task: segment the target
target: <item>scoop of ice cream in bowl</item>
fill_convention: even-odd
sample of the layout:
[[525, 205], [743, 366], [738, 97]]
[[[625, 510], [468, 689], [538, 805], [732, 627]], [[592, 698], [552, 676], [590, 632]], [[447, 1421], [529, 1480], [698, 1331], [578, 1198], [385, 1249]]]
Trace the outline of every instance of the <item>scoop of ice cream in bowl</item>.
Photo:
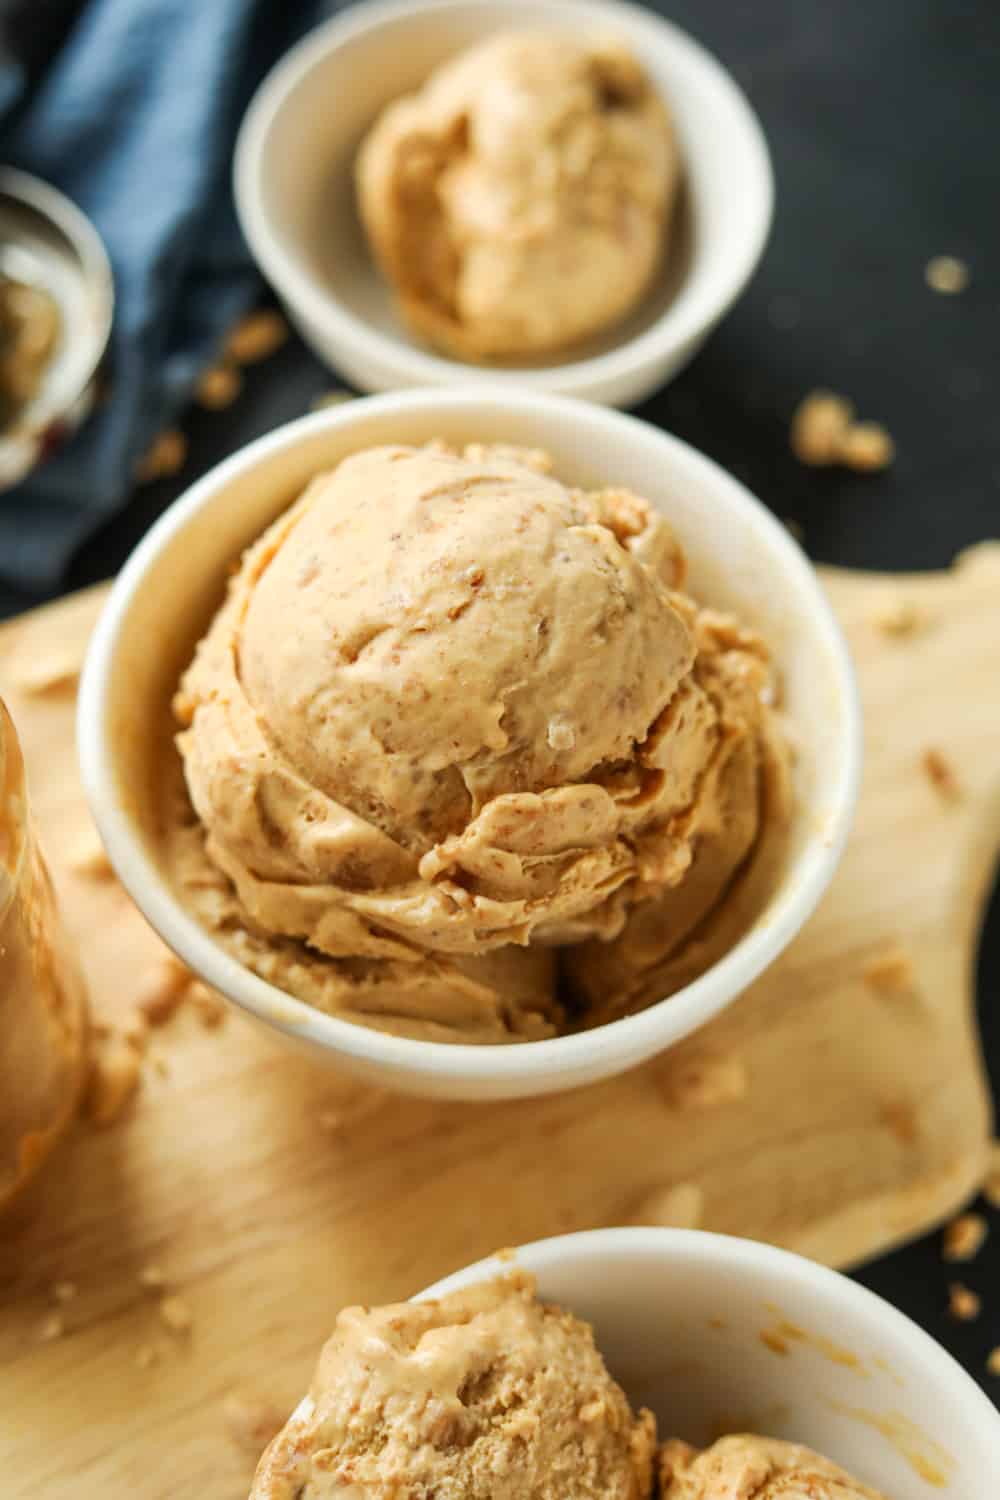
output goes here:
[[959, 1500], [986, 1492], [1000, 1465], [1000, 1416], [968, 1375], [930, 1338], [887, 1304], [841, 1275], [769, 1246], [693, 1231], [633, 1228], [592, 1231], [540, 1242], [465, 1269], [407, 1303], [343, 1309], [319, 1359], [310, 1390], [260, 1459], [250, 1500], [325, 1500], [347, 1495], [440, 1494], [476, 1500], [786, 1500], [918, 1500], [930, 1493]]
[[607, 0], [368, 0], [318, 27], [287, 54], [261, 84], [240, 130], [233, 181], [241, 223], [252, 252], [314, 350], [363, 391], [500, 382], [623, 405], [637, 402], [685, 364], [743, 289], [762, 252], [772, 213], [773, 185], [766, 145], [752, 108], [722, 66], [692, 38], [651, 10]]
[[847, 651], [813, 572], [783, 528], [735, 482], [680, 443], [634, 420], [552, 398], [416, 393], [358, 402], [292, 425], [255, 443], [199, 482], [152, 530], [121, 574], [91, 649], [80, 697], [80, 744], [87, 791], [119, 876], [160, 934], [211, 984], [290, 1035], [323, 1048], [363, 1076], [409, 1090], [459, 1097], [515, 1097], [609, 1076], [671, 1044], [729, 1003], [791, 939], [831, 876], [850, 821], [860, 752], [857, 710]]

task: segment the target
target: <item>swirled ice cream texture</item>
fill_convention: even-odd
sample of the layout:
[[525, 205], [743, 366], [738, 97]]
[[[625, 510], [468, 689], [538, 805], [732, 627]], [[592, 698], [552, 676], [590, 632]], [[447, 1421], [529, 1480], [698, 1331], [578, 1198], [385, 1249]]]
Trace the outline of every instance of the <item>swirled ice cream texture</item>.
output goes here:
[[169, 856], [183, 894], [253, 969], [316, 1005], [408, 1033], [496, 1041], [548, 1035], [568, 1024], [555, 973], [557, 958], [588, 1010], [603, 1020], [645, 1002], [650, 986], [670, 990], [672, 964], [713, 961], [707, 920], [768, 830], [787, 823], [786, 756], [768, 706], [768, 654], [757, 636], [683, 595], [684, 558], [668, 525], [642, 499], [622, 490], [574, 491], [552, 476], [545, 456], [476, 444], [459, 452], [433, 446], [366, 449], [317, 479], [248, 551], [175, 699], [185, 777], [197, 821], [178, 825]]
[[615, 40], [530, 31], [497, 34], [438, 68], [419, 91], [388, 106], [369, 132], [358, 158], [357, 177], [361, 214], [378, 262], [397, 293], [402, 313], [418, 334], [463, 359], [530, 357], [555, 352], [619, 320], [640, 301], [662, 260], [679, 173], [679, 158], [666, 107], [635, 57]]

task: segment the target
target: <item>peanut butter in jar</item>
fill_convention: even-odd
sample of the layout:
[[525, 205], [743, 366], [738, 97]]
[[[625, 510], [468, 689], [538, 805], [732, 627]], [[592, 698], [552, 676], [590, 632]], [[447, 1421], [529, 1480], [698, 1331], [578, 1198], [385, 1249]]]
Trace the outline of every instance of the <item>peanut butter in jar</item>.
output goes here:
[[85, 1075], [87, 1031], [85, 992], [80, 971], [62, 928], [50, 878], [40, 851], [27, 802], [23, 760], [14, 727], [4, 704], [0, 700], [0, 1209], [31, 1178], [74, 1118]]

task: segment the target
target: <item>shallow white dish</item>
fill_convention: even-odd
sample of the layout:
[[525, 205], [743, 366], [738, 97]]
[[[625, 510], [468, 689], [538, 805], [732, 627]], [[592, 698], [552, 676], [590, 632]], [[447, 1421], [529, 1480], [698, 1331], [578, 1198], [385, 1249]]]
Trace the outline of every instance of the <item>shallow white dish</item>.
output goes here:
[[[646, 10], [614, 0], [377, 0], [354, 7], [309, 35], [280, 62], [259, 88], [241, 128], [235, 156], [235, 193], [240, 220], [251, 249], [305, 339], [318, 354], [363, 390], [378, 391], [413, 386], [500, 382], [623, 406], [639, 400], [684, 366], [741, 292], [762, 253], [773, 211], [773, 181], [764, 135], [745, 97], [719, 63], [681, 30]], [[354, 202], [353, 163], [362, 136], [386, 103], [419, 85], [440, 62], [496, 30], [513, 26], [612, 33], [629, 42], [669, 102], [687, 174], [676, 243], [652, 292], [634, 316], [559, 361], [515, 369], [478, 367], [435, 354], [406, 332], [364, 242]]]
[[[658, 1417], [660, 1435], [706, 1444], [725, 1431], [750, 1431], [807, 1444], [892, 1500], [970, 1500], [995, 1494], [1000, 1472], [1000, 1413], [951, 1356], [898, 1310], [846, 1277], [785, 1251], [749, 1241], [697, 1231], [648, 1228], [613, 1228], [563, 1236], [522, 1247], [512, 1264], [537, 1274], [540, 1294], [593, 1323], [598, 1346], [635, 1405], [647, 1405]], [[420, 1293], [421, 1301], [511, 1270], [512, 1261], [492, 1259], [471, 1266]], [[762, 1335], [788, 1347], [782, 1355]]]
[[[261, 438], [204, 476], [164, 514], [127, 561], [91, 641], [79, 696], [78, 737], [85, 790], [117, 875], [152, 925], [193, 970], [243, 1008], [373, 1083], [419, 1094], [458, 1098], [512, 1098], [556, 1091], [615, 1075], [672, 1045], [730, 1004], [784, 948], [808, 917], [833, 874], [846, 838], [856, 797], [861, 755], [860, 718], [850, 657], [816, 574], [785, 528], [733, 478], [683, 443], [640, 421], [587, 403], [523, 392], [479, 388], [463, 392], [411, 392], [359, 400], [300, 420]], [[782, 674], [786, 707], [800, 748], [791, 846], [782, 882], [750, 931], [712, 968], [676, 995], [636, 1015], [592, 1031], [523, 1045], [479, 1047], [394, 1038], [322, 1013], [274, 988], [232, 959], [177, 902], [155, 859], [156, 785], [151, 769], [173, 730], [165, 708], [171, 692], [222, 596], [228, 568], [244, 547], [320, 472], [358, 449], [387, 442], [420, 443], [436, 437], [462, 442], [500, 441], [549, 450], [560, 478], [587, 488], [612, 483], [632, 488], [666, 512], [689, 556], [691, 590], [704, 601], [731, 608], [764, 631]]]

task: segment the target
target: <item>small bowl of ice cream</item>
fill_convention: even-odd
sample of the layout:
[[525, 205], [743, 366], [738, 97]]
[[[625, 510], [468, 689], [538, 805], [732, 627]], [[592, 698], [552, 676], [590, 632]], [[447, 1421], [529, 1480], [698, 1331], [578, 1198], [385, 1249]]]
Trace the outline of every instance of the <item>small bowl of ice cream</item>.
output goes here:
[[404, 1304], [342, 1311], [306, 1396], [261, 1458], [249, 1500], [319, 1500], [344, 1494], [455, 1494], [470, 1500], [654, 1500], [923, 1500], [930, 1494], [953, 1500], [988, 1494], [1000, 1470], [1000, 1413], [951, 1357], [902, 1314], [846, 1278], [784, 1251], [738, 1239], [691, 1231], [635, 1228], [591, 1231], [540, 1242], [465, 1269]]
[[766, 144], [745, 97], [717, 62], [675, 26], [637, 7], [600, 0], [385, 0], [351, 10], [310, 34], [265, 79], [245, 119], [236, 151], [235, 188], [241, 222], [252, 251], [316, 352], [366, 391], [494, 379], [625, 406], [642, 398], [688, 361], [743, 288], [762, 251], [771, 218], [773, 190]]
[[860, 733], [851, 667], [840, 632], [810, 565], [782, 526], [738, 484], [683, 444], [642, 423], [585, 403], [531, 395], [417, 392], [360, 401], [292, 424], [258, 441], [202, 479], [154, 527], [122, 572], [93, 641], [81, 689], [79, 731], [86, 789], [116, 870], [149, 920], [192, 968], [248, 1010], [377, 1082], [450, 1097], [515, 1097], [612, 1076], [678, 1040], [733, 1000], [790, 941], [829, 881], [847, 833], [858, 779]]

